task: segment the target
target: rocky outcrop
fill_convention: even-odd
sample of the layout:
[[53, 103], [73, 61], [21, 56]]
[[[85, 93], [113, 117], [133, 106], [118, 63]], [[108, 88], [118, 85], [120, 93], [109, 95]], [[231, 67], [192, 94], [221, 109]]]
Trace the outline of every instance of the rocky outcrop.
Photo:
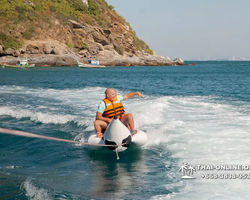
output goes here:
[[[184, 61], [181, 59], [176, 59], [172, 62], [169, 57], [165, 58], [163, 56], [151, 55], [144, 52], [138, 52], [137, 57], [132, 54], [129, 56], [124, 56], [119, 54], [114, 48], [112, 44], [104, 46], [102, 44], [94, 42], [88, 44], [87, 49], [82, 50], [78, 53], [73, 51], [68, 47], [66, 45], [55, 40], [51, 40], [39, 41], [26, 41], [25, 43], [19, 51], [13, 49], [9, 49], [6, 53], [16, 55], [15, 57], [8, 56], [7, 63], [17, 63], [17, 56], [28, 56], [30, 58], [30, 62], [39, 66], [77, 66], [77, 61], [82, 61], [87, 63], [91, 52], [93, 56], [94, 55], [98, 54], [100, 63], [101, 65], [112, 66], [156, 66], [163, 65], [161, 66], [176, 65], [185, 65]], [[0, 57], [0, 62], [4, 62], [4, 57]]]
[[[82, 61], [87, 63], [90, 57], [98, 57], [101, 65], [112, 66], [148, 66], [171, 65], [185, 65], [184, 61], [179, 58], [173, 61], [168, 57], [159, 56], [154, 53], [151, 55], [143, 50], [138, 50], [135, 43], [135, 40], [130, 32], [130, 27], [126, 24], [116, 21], [110, 24], [110, 28], [103, 29], [97, 26], [92, 26], [69, 19], [68, 22], [72, 26], [62, 26], [58, 20], [54, 18], [53, 26], [44, 25], [44, 29], [38, 28], [37, 33], [31, 40], [25, 40], [21, 48], [17, 49], [10, 48], [6, 49], [0, 44], [0, 55], [5, 56], [9, 55], [14, 57], [9, 57], [7, 62], [17, 62], [17, 56], [26, 56], [30, 57], [31, 62], [39, 66], [76, 66], [78, 61]], [[0, 58], [0, 62], [3, 62], [4, 57]], [[16, 32], [15, 34], [19, 35], [23, 33]]]
[[77, 28], [82, 28], [86, 27], [81, 24], [73, 20], [67, 20], [72, 24], [73, 28], [79, 29]]
[[176, 58], [173, 62], [174, 65], [185, 65], [184, 61], [180, 58]]
[[49, 39], [47, 40], [37, 40], [35, 41], [27, 40], [24, 44], [20, 50], [20, 54], [27, 54], [31, 55], [36, 54], [51, 54], [62, 55], [66, 54], [71, 53], [71, 49], [66, 45], [56, 40]]

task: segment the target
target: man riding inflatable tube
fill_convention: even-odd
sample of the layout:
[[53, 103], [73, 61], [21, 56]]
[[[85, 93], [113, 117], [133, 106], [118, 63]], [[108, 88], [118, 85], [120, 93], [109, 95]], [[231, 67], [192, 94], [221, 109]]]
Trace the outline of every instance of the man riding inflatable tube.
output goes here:
[[121, 102], [123, 100], [129, 99], [137, 95], [138, 95], [140, 99], [141, 97], [144, 98], [144, 96], [139, 92], [135, 92], [123, 95], [117, 95], [115, 90], [112, 88], [107, 88], [105, 92], [105, 97], [99, 105], [98, 108], [96, 115], [96, 120], [94, 121], [95, 131], [96, 129], [96, 134], [98, 138], [102, 138], [103, 136], [103, 130], [106, 130], [107, 127], [114, 117], [115, 116], [117, 116], [124, 125], [127, 126], [131, 133], [133, 135], [137, 133], [137, 130], [134, 129], [134, 124], [133, 115], [130, 113], [125, 113], [123, 106]]

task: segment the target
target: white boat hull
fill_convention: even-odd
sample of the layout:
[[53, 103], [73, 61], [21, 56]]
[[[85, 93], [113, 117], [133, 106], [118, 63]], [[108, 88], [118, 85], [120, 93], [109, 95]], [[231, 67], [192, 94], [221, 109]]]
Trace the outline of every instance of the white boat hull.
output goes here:
[[104, 68], [107, 66], [101, 65], [97, 65], [87, 64], [79, 62], [78, 63], [78, 67], [81, 68]]

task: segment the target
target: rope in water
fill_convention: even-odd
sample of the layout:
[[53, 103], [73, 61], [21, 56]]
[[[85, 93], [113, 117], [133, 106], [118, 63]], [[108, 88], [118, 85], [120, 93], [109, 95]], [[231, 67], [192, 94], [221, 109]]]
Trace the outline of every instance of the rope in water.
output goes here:
[[[63, 142], [72, 143], [88, 145], [93, 146], [106, 146], [104, 147], [113, 146], [118, 147], [124, 145], [125, 143], [117, 145], [113, 145], [99, 144], [88, 143], [84, 142], [76, 141], [65, 139], [58, 138], [46, 136], [39, 135], [27, 132], [20, 131], [8, 129], [5, 129], [0, 127], [0, 133], [13, 135], [26, 137], [39, 138], [43, 139], [59, 141]], [[119, 159], [118, 154], [117, 152], [117, 159]]]

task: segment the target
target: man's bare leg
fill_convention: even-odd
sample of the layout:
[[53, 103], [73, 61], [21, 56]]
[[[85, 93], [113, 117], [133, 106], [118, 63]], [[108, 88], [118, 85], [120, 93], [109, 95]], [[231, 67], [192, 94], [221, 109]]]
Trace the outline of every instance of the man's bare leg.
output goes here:
[[103, 136], [102, 130], [107, 128], [107, 123], [101, 120], [95, 120], [94, 123], [95, 128], [97, 137], [100, 138], [104, 137]]
[[127, 113], [129, 114], [126, 114], [123, 116], [121, 121], [124, 125], [129, 126], [129, 128], [131, 132], [132, 136], [133, 135], [137, 133], [137, 130], [134, 129], [134, 124], [133, 115], [131, 113]]

